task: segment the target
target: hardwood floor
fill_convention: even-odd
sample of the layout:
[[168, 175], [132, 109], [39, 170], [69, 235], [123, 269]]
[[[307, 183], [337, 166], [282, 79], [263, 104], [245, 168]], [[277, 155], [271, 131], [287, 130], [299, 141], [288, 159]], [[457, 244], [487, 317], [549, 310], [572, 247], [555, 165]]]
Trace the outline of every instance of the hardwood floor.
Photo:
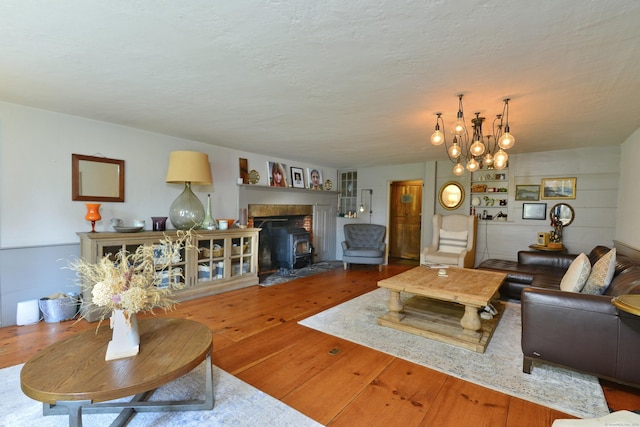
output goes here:
[[[384, 267], [382, 272], [371, 266], [353, 266], [350, 271], [337, 270], [265, 288], [257, 286], [181, 303], [174, 312], [158, 315], [193, 319], [206, 324], [214, 333], [213, 363], [321, 423], [330, 426], [502, 426], [507, 427], [550, 426], [555, 418], [573, 418], [554, 410], [484, 388], [374, 350], [298, 325], [297, 321], [377, 288], [376, 281], [400, 273], [415, 264], [401, 261]], [[59, 323], [0, 328], [0, 368], [24, 362], [40, 349], [68, 335], [84, 329], [96, 327], [96, 323], [66, 321]], [[604, 382], [605, 395], [610, 408], [632, 410], [640, 408], [640, 390]]]

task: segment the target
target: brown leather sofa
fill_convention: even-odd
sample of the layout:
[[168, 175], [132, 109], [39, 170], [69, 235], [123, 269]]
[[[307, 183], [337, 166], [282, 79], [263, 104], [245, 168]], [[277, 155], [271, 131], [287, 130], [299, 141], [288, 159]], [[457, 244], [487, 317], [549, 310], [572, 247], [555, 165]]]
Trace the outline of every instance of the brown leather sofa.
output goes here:
[[506, 277], [500, 289], [500, 293], [503, 298], [519, 299], [523, 288], [530, 287], [549, 289], [560, 289], [560, 283], [562, 278], [574, 259], [578, 255], [553, 252], [527, 251], [519, 251], [518, 256], [518, 262], [498, 259], [489, 259], [482, 262], [477, 269], [506, 273]]
[[[524, 257], [523, 271], [508, 270], [506, 289], [512, 294], [521, 287], [522, 332], [523, 372], [530, 373], [535, 361], [561, 366], [625, 384], [640, 387], [640, 364], [637, 359], [640, 352], [640, 317], [617, 309], [611, 302], [613, 297], [625, 294], [640, 294], [640, 263], [622, 255], [617, 255], [615, 272], [611, 283], [604, 295], [590, 295], [559, 291], [559, 283], [564, 273], [560, 274], [571, 255], [540, 253]], [[598, 246], [588, 255], [592, 265], [610, 249], [606, 247]], [[534, 257], [541, 263], [537, 269], [533, 261]], [[491, 262], [490, 269], [495, 270], [498, 263]], [[557, 285], [552, 284], [552, 277], [557, 278]]]

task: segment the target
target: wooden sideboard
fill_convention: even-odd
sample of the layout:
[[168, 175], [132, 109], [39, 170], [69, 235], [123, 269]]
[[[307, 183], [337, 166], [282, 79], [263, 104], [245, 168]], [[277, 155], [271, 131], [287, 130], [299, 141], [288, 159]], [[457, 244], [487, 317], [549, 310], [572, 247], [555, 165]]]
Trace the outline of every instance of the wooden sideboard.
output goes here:
[[[258, 240], [259, 228], [221, 230], [195, 230], [190, 243], [180, 251], [180, 256], [171, 261], [171, 268], [182, 268], [182, 276], [178, 285], [166, 282], [161, 285], [175, 287], [175, 301], [183, 301], [258, 284]], [[123, 250], [134, 252], [139, 245], [158, 245], [165, 236], [176, 237], [175, 229], [162, 232], [146, 231], [134, 233], [105, 232], [101, 233], [81, 232], [77, 233], [80, 239], [80, 256], [89, 262], [95, 263], [104, 256]], [[87, 320], [92, 322], [99, 320], [99, 315], [91, 310], [91, 292], [87, 288], [83, 293], [82, 314]], [[158, 270], [158, 275], [162, 276], [163, 272]]]

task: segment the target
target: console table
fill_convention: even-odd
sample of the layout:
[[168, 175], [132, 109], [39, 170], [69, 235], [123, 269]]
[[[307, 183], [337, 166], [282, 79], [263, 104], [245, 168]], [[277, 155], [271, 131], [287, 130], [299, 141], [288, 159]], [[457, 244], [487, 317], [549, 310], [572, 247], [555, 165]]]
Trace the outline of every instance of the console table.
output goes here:
[[[97, 331], [93, 328], [54, 344], [37, 353], [23, 367], [20, 374], [21, 388], [26, 395], [43, 403], [43, 415], [69, 414], [69, 427], [82, 426], [82, 414], [105, 413], [121, 413], [111, 425], [124, 426], [136, 412], [153, 412], [207, 410], [213, 409], [214, 403], [211, 355], [213, 348], [212, 333], [205, 325], [191, 320], [154, 317], [139, 319], [140, 353], [133, 357], [108, 361], [104, 360], [107, 346], [112, 334], [108, 324], [102, 325]], [[169, 401], [145, 401], [158, 387], [179, 378], [206, 361], [205, 400]], [[134, 396], [130, 402], [106, 402], [129, 396]]]
[[[195, 230], [187, 247], [181, 249], [179, 256], [171, 262], [171, 268], [182, 270], [182, 276], [178, 278], [181, 282], [174, 290], [174, 297], [177, 302], [215, 294], [258, 284], [258, 242], [259, 228], [234, 228], [227, 230]], [[96, 263], [104, 256], [113, 255], [122, 250], [132, 252], [140, 245], [158, 246], [163, 238], [176, 236], [176, 230], [168, 230], [163, 232], [147, 231], [133, 233], [103, 232], [99, 233], [83, 232], [77, 233], [80, 239], [80, 256], [89, 262]], [[91, 292], [88, 288], [83, 291], [82, 315], [88, 321], [93, 322], [99, 320], [99, 314], [91, 307]], [[168, 283], [168, 276], [162, 286], [174, 286], [176, 283]], [[163, 271], [158, 271], [157, 275], [162, 275]]]

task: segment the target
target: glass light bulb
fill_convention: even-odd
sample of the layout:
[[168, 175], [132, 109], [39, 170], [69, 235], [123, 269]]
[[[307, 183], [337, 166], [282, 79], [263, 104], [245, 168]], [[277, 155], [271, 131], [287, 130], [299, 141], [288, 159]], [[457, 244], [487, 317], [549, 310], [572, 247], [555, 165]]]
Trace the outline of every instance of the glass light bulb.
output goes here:
[[489, 152], [485, 155], [483, 160], [486, 165], [488, 166], [493, 164], [494, 160], [494, 159], [491, 153]]
[[459, 146], [455, 143], [448, 149], [449, 155], [453, 158], [457, 158], [460, 156], [461, 152], [461, 150]]
[[437, 146], [441, 145], [444, 141], [444, 136], [441, 131], [437, 130], [432, 134], [431, 139], [431, 143], [436, 146]]
[[479, 164], [473, 157], [467, 164], [466, 168], [471, 172], [478, 170], [479, 166]]
[[502, 148], [506, 150], [512, 148], [515, 143], [515, 138], [509, 132], [505, 132], [499, 139], [498, 141], [498, 145]]
[[364, 204], [361, 204], [359, 208], [359, 210], [362, 214], [365, 210]]
[[506, 167], [506, 163], [499, 162], [495, 162], [494, 164], [494, 168], [498, 170], [501, 170], [505, 168]]
[[465, 132], [465, 125], [463, 120], [461, 119], [459, 119], [455, 122], [454, 127], [454, 133], [459, 136], [464, 134]]
[[501, 149], [495, 154], [494, 159], [494, 163], [497, 167], [498, 163], [505, 165], [506, 165], [508, 158], [508, 156], [506, 152], [502, 149]]
[[457, 176], [459, 176], [463, 175], [465, 170], [461, 163], [456, 163], [456, 164], [453, 169], [453, 173]]
[[475, 156], [479, 156], [483, 154], [485, 150], [485, 146], [481, 141], [477, 140], [471, 145], [470, 150], [472, 155]]

